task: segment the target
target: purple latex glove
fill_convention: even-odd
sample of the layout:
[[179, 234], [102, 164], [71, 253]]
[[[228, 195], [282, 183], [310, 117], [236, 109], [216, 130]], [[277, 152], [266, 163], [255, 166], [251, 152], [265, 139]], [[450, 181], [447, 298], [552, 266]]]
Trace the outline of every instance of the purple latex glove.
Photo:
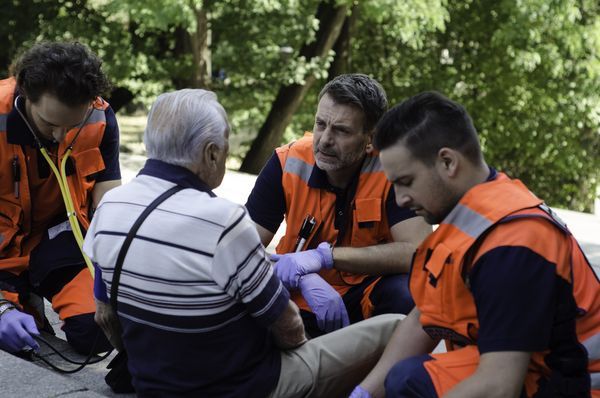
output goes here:
[[271, 254], [271, 261], [276, 262], [274, 269], [275, 273], [278, 277], [288, 289], [293, 289], [298, 288], [300, 277], [307, 274], [319, 272], [322, 268], [329, 269], [333, 268], [333, 258], [331, 248], [329, 242], [321, 242], [316, 249], [293, 253], [281, 254]]
[[354, 390], [353, 390], [348, 398], [372, 398], [371, 394], [366, 390], [359, 385], [357, 386], [356, 386]]
[[299, 287], [304, 298], [311, 309], [316, 316], [318, 327], [326, 332], [330, 332], [349, 325], [349, 320], [346, 308], [342, 298], [328, 283], [317, 274], [306, 274], [300, 278]]
[[30, 347], [36, 350], [40, 347], [31, 334], [39, 335], [34, 319], [31, 315], [22, 312], [15, 309], [10, 311], [4, 312], [0, 319], [0, 349], [13, 353], [17, 352], [25, 348]]

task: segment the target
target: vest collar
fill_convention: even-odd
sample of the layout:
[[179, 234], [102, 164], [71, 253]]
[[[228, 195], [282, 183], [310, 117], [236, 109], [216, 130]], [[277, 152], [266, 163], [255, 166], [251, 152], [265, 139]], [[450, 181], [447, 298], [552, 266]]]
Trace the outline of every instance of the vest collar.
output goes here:
[[[17, 110], [13, 107], [7, 117], [6, 131], [8, 143], [18, 145], [27, 145], [33, 147], [37, 147], [31, 132], [25, 122], [19, 114]], [[25, 114], [25, 103], [23, 98], [19, 97], [17, 100], [17, 105], [21, 111]], [[19, 93], [15, 91], [15, 99]]]
[[489, 166], [488, 165], [489, 173], [489, 174], [485, 182], [487, 182], [492, 181], [496, 179], [498, 175], [497, 170]]
[[213, 197], [217, 197], [208, 186], [197, 176], [189, 170], [187, 168], [167, 163], [163, 161], [155, 159], [148, 159], [138, 175], [147, 175], [169, 181], [185, 188], [195, 189], [206, 193]]

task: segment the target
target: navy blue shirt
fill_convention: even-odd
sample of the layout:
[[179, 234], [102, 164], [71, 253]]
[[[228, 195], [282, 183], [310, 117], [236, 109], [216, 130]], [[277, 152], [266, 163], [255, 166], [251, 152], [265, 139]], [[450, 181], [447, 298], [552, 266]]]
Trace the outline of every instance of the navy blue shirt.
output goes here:
[[[262, 169], [248, 198], [246, 206], [253, 221], [272, 232], [276, 232], [284, 218], [286, 211], [286, 204], [282, 182], [282, 168], [278, 157], [275, 152]], [[309, 186], [334, 192], [336, 196], [336, 213], [335, 226], [338, 230], [347, 225], [345, 216], [349, 215], [345, 207], [353, 198], [355, 193], [349, 189], [343, 190], [332, 186], [327, 180], [326, 172], [322, 170], [315, 164], [308, 182]], [[386, 210], [388, 225], [391, 227], [397, 223], [416, 216], [410, 209], [398, 207], [396, 203], [394, 190], [391, 188], [386, 199]], [[348, 187], [356, 188], [356, 184], [350, 183]], [[353, 179], [359, 179], [359, 173]]]

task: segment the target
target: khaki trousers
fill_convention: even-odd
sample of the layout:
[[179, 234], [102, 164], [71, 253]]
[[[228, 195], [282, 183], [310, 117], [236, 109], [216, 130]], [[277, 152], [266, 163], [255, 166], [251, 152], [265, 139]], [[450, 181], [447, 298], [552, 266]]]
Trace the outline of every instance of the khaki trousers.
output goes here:
[[299, 348], [281, 352], [281, 369], [279, 381], [269, 398], [296, 398], [305, 397], [326, 398], [347, 397], [354, 387], [361, 382], [378, 361], [395, 328], [404, 316], [397, 314], [386, 314], [367, 319], [334, 332], [310, 340]]

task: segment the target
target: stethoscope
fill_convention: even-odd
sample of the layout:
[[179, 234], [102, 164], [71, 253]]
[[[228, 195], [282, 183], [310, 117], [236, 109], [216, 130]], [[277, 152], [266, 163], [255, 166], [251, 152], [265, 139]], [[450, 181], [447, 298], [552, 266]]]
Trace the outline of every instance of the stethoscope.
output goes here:
[[57, 179], [66, 210], [69, 223], [76, 241], [86, 264], [93, 278], [95, 274], [92, 262], [83, 250], [83, 244], [84, 238], [80, 227], [67, 180], [66, 169], [66, 162], [72, 152], [73, 146], [75, 142], [94, 110], [93, 106], [90, 108], [75, 135], [65, 150], [60, 165], [60, 171], [56, 166], [50, 157], [47, 150], [35, 133], [29, 122], [17, 105], [17, 101], [21, 97], [17, 95], [14, 101], [14, 106], [31, 133], [38, 148]]

